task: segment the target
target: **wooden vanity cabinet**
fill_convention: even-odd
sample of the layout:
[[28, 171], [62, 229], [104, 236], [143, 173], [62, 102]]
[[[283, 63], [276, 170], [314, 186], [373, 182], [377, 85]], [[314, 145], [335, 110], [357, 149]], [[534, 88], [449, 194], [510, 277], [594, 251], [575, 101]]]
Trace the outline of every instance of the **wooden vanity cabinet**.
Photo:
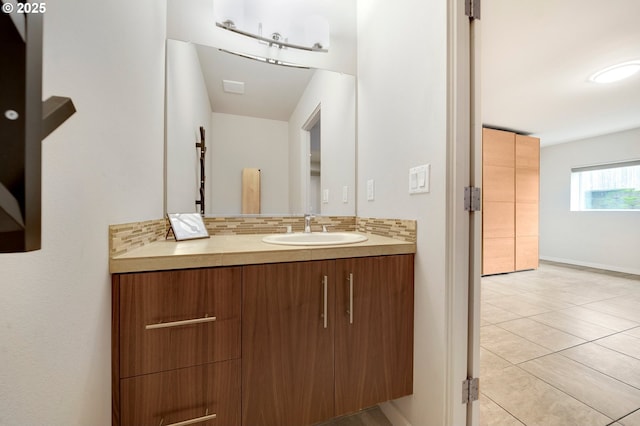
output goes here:
[[242, 378], [242, 412], [244, 425], [259, 426], [300, 426], [315, 423], [334, 416], [334, 367], [333, 362], [334, 342], [334, 261], [314, 261], [244, 266], [243, 282]]
[[241, 267], [217, 268], [119, 274], [113, 276], [112, 350], [113, 374], [113, 424], [122, 426], [167, 425], [198, 419], [202, 425], [240, 425], [240, 375]]
[[412, 255], [344, 259], [336, 260], [335, 398], [337, 415], [358, 411], [384, 401], [395, 399], [412, 393], [413, 381], [413, 275], [414, 271]]
[[210, 426], [302, 426], [316, 423], [412, 393], [413, 363], [413, 254], [399, 255], [136, 273], [114, 274], [112, 280], [112, 354], [113, 426], [144, 426], [200, 424]]
[[254, 426], [303, 426], [368, 407], [412, 393], [413, 365], [413, 255], [373, 257], [249, 266], [245, 267], [243, 276], [242, 399], [243, 424]]

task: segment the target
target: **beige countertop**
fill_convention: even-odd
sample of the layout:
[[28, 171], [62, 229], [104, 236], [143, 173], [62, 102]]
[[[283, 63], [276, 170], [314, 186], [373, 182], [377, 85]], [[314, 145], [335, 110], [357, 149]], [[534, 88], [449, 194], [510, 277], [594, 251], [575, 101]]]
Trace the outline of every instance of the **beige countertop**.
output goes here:
[[416, 253], [415, 243], [369, 234], [363, 234], [368, 238], [365, 242], [330, 246], [293, 246], [269, 244], [262, 241], [263, 235], [253, 235], [216, 235], [206, 239], [191, 240], [177, 242], [173, 240], [160, 240], [110, 259], [110, 273], [120, 273], [237, 265], [317, 260], [384, 255]]

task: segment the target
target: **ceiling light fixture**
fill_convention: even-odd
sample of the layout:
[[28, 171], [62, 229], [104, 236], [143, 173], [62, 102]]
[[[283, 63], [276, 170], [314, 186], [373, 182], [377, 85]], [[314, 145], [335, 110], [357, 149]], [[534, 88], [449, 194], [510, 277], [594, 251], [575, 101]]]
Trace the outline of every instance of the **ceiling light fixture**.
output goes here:
[[277, 65], [294, 68], [309, 69], [310, 67], [305, 66], [292, 63], [275, 59], [262, 57], [255, 55], [241, 53], [224, 49], [218, 49], [218, 50], [238, 56], [245, 58], [254, 60], [270, 64]]
[[262, 0], [214, 0], [213, 11], [216, 27], [255, 39], [264, 44], [281, 49], [289, 48], [315, 52], [328, 52], [330, 37], [328, 20], [324, 18], [322, 8], [297, 0], [280, 0], [269, 2]]
[[603, 84], [616, 82], [632, 76], [640, 71], [640, 60], [631, 61], [622, 63], [605, 68], [593, 74], [589, 79], [590, 81]]

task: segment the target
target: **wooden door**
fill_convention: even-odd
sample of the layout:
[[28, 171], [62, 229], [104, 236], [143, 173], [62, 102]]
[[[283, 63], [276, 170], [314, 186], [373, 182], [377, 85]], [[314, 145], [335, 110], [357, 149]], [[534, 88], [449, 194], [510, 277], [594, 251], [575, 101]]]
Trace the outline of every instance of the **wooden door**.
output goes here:
[[515, 133], [485, 128], [483, 132], [483, 181], [482, 192], [483, 226], [482, 249], [483, 253], [482, 274], [491, 274], [515, 271], [515, 188]]
[[539, 156], [540, 151], [538, 138], [520, 135], [516, 135], [515, 140], [516, 192], [515, 215], [515, 270], [536, 269], [539, 265], [539, 251], [538, 247], [539, 229]]
[[336, 416], [352, 412], [412, 393], [413, 381], [413, 255], [400, 255], [336, 260], [336, 297], [335, 384]]
[[[333, 358], [334, 344], [334, 260], [245, 266], [243, 270], [242, 384], [242, 408], [243, 424], [253, 426], [303, 426], [334, 417], [334, 377]], [[324, 277], [327, 281], [325, 291]]]

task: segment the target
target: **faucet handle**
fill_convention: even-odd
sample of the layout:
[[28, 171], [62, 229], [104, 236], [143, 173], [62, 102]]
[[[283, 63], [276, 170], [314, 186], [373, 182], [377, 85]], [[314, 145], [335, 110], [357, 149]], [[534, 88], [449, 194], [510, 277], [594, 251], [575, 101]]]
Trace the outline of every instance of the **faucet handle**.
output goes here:
[[327, 233], [325, 232], [329, 232], [328, 231], [327, 225], [322, 225], [322, 232]]

